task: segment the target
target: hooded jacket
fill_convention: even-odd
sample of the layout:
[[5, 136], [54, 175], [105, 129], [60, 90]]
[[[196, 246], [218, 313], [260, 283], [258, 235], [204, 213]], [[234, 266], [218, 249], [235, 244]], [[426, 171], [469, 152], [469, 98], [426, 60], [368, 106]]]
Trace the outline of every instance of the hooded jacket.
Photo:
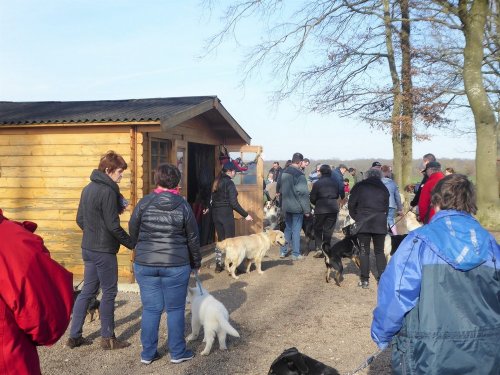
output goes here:
[[371, 330], [372, 338], [381, 349], [392, 343], [392, 366], [394, 374], [498, 374], [500, 367], [500, 351], [497, 346], [500, 339], [500, 271], [498, 261], [500, 257], [500, 248], [493, 237], [470, 215], [462, 211], [444, 210], [438, 212], [429, 224], [411, 232], [402, 243], [388, 265], [381, 277], [378, 290], [378, 303], [375, 310]]
[[216, 191], [212, 193], [211, 206], [212, 208], [229, 207], [236, 211], [244, 218], [248, 216], [248, 212], [240, 205], [237, 198], [238, 194], [236, 187], [234, 183], [231, 178], [227, 174], [223, 174], [220, 179], [218, 187]]
[[118, 185], [106, 174], [96, 169], [92, 173], [90, 177], [91, 182], [83, 189], [81, 196], [76, 219], [78, 225], [83, 231], [82, 241], [81, 245], [83, 249], [94, 251], [116, 254], [121, 244], [130, 249], [134, 247], [130, 237], [120, 225], [119, 210], [120, 212], [120, 193]]
[[330, 175], [326, 175], [320, 177], [318, 181], [313, 184], [312, 189], [310, 193], [310, 200], [313, 205], [315, 205], [314, 213], [319, 214], [338, 213], [339, 211], [338, 201], [339, 193], [338, 189], [339, 187], [337, 183], [332, 179]]
[[375, 177], [370, 177], [354, 185], [350, 194], [348, 204], [349, 215], [355, 220], [359, 227], [358, 233], [362, 233], [387, 234], [387, 216], [389, 205], [389, 192], [381, 180]]
[[299, 169], [293, 166], [289, 166], [281, 173], [281, 187], [280, 185], [281, 203], [282, 211], [287, 213], [298, 214], [309, 214], [311, 210], [310, 206], [309, 193], [307, 182], [303, 172]]
[[41, 375], [37, 346], [54, 344], [64, 333], [69, 323], [73, 301], [72, 275], [50, 257], [50, 253], [44, 245], [42, 238], [32, 233], [36, 228], [36, 224], [29, 222], [19, 223], [6, 219], [0, 210], [0, 276], [0, 375]]
[[201, 258], [198, 229], [197, 223], [191, 208], [183, 197], [169, 192], [150, 193], [139, 201], [132, 214], [129, 224], [129, 231], [133, 241], [136, 242], [134, 262], [140, 265], [170, 267], [189, 265], [194, 269], [201, 267]]

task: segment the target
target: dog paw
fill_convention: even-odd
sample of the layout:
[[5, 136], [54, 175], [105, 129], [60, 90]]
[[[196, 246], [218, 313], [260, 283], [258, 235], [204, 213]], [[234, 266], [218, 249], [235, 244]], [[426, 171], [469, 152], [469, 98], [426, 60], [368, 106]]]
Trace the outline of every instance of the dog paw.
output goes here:
[[185, 340], [187, 341], [185, 342], [192, 341], [193, 341], [197, 338], [193, 335], [191, 334], [187, 336]]
[[227, 347], [226, 346], [222, 347], [221, 345], [220, 350], [226, 351], [224, 350], [227, 350]]
[[265, 272], [261, 270], [257, 272], [260, 274], [263, 274]]
[[203, 350], [200, 354], [205, 356], [208, 355], [209, 355], [209, 351]]

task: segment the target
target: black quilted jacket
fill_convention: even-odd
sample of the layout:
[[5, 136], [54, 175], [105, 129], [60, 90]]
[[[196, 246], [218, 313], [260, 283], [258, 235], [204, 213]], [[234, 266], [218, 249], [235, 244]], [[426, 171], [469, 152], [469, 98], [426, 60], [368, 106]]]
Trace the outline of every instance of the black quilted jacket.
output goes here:
[[142, 265], [171, 267], [189, 265], [193, 268], [199, 268], [201, 264], [201, 257], [199, 241], [198, 227], [192, 209], [183, 197], [169, 192], [149, 194], [139, 201], [132, 214], [129, 224], [129, 232], [135, 244], [135, 262]]

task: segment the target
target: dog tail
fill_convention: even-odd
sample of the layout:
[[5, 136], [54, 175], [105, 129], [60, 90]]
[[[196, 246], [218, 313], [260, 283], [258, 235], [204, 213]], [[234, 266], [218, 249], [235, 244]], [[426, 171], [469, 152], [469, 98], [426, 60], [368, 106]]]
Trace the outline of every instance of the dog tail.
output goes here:
[[237, 332], [235, 328], [231, 326], [231, 325], [226, 319], [222, 318], [219, 322], [221, 327], [226, 331], [226, 333], [232, 336], [236, 337], [240, 337], [239, 333]]

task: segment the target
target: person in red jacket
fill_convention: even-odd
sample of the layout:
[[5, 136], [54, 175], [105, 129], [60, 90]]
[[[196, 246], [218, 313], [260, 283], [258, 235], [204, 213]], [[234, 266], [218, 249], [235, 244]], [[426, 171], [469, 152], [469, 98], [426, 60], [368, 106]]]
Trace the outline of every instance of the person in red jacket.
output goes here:
[[73, 302], [73, 275], [52, 259], [40, 236], [34, 234], [37, 224], [25, 221], [21, 223], [6, 219], [0, 209], [0, 366], [0, 375], [36, 375], [41, 374], [39, 359], [36, 347], [54, 344], [64, 333], [69, 323]]
[[421, 191], [420, 197], [418, 202], [419, 216], [420, 220], [425, 224], [429, 223], [431, 219], [435, 213], [434, 209], [431, 205], [431, 194], [432, 190], [439, 180], [443, 179], [445, 177], [441, 170], [441, 164], [436, 161], [432, 161], [427, 163], [426, 167], [425, 172], [428, 177], [428, 179]]

